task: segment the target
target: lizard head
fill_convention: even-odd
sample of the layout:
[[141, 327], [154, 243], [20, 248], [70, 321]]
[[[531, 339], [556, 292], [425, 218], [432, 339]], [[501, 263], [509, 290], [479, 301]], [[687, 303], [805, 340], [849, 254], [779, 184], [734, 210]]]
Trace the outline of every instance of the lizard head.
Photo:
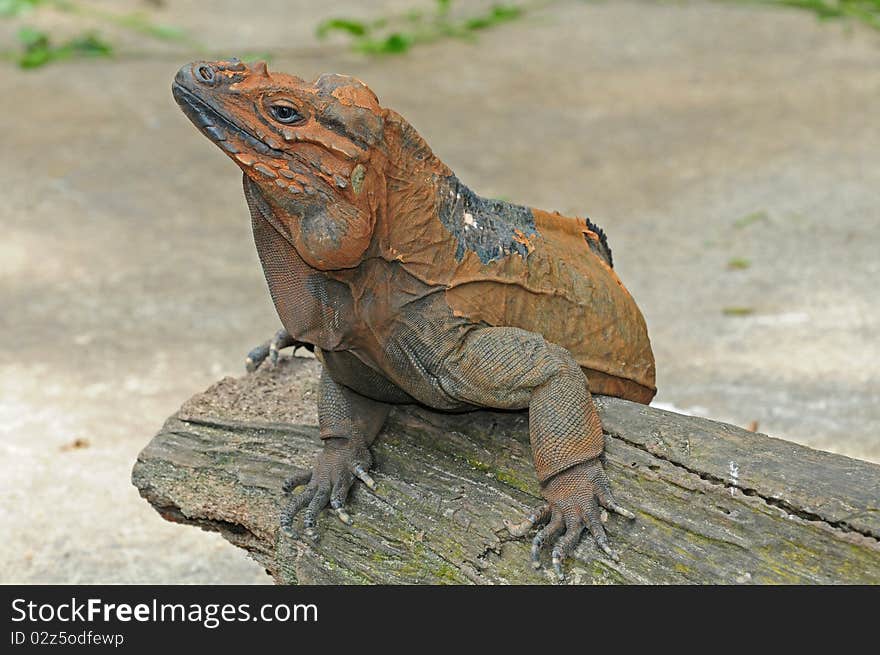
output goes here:
[[342, 203], [354, 210], [369, 212], [366, 190], [376, 176], [368, 162], [375, 147], [383, 138], [383, 112], [374, 93], [361, 82], [349, 76], [324, 74], [310, 83], [292, 75], [269, 72], [264, 62], [247, 65], [236, 59], [225, 61], [201, 61], [183, 66], [177, 74], [172, 87], [174, 98], [194, 125], [227, 154], [276, 206], [300, 215], [315, 207]]

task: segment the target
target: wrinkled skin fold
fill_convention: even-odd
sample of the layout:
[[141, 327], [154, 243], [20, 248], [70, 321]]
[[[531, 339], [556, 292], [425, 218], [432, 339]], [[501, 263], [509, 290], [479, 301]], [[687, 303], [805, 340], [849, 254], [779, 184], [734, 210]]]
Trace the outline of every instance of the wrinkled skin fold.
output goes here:
[[345, 524], [352, 521], [345, 502], [355, 479], [375, 490], [370, 449], [393, 403], [419, 403], [440, 411], [465, 412], [481, 408], [528, 410], [532, 450], [545, 504], [519, 524], [508, 524], [512, 535], [523, 536], [536, 527], [531, 558], [536, 567], [548, 547], [556, 574], [562, 579], [564, 560], [587, 530], [605, 554], [616, 559], [603, 528], [604, 509], [631, 519], [634, 515], [615, 501], [603, 465], [604, 437], [591, 393], [601, 393], [648, 403], [656, 391], [653, 354], [642, 314], [613, 269], [605, 233], [590, 221], [480, 197], [459, 181], [404, 119], [380, 103], [362, 82], [342, 75], [324, 75], [311, 82], [231, 60], [188, 64], [179, 71], [172, 87], [175, 99], [190, 120], [240, 167], [256, 246], [283, 331], [248, 355], [251, 370], [286, 346], [311, 348], [323, 365], [318, 402], [320, 434], [324, 444], [311, 472], [296, 473], [284, 487], [294, 494], [281, 517], [282, 532], [296, 536], [299, 514], [307, 537], [317, 538], [318, 515], [328, 505]]

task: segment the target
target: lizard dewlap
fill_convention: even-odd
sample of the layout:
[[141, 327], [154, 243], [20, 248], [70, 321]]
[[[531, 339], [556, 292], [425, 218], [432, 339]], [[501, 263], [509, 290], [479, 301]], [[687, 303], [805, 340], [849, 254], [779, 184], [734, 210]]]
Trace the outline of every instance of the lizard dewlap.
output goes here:
[[188, 64], [178, 72], [172, 88], [175, 99], [189, 119], [242, 169], [244, 192], [251, 215], [254, 238], [272, 298], [284, 328], [260, 353], [259, 360], [287, 345], [308, 345], [323, 364], [319, 395], [319, 427], [324, 446], [311, 473], [295, 476], [286, 487], [305, 485], [281, 516], [282, 529], [295, 535], [294, 518], [303, 509], [306, 536], [314, 536], [318, 513], [329, 504], [346, 523], [352, 519], [343, 507], [354, 478], [373, 486], [370, 447], [393, 403], [419, 403], [438, 410], [458, 412], [484, 408], [529, 409], [531, 446], [545, 504], [511, 532], [521, 535], [534, 525], [543, 525], [534, 538], [531, 558], [537, 564], [544, 544], [553, 540], [553, 564], [561, 577], [561, 562], [588, 528], [602, 550], [615, 559], [599, 518], [601, 506], [632, 518], [614, 499], [600, 459], [605, 441], [590, 392], [648, 403], [656, 392], [653, 356], [643, 315], [613, 269], [611, 251], [603, 231], [589, 221], [481, 197], [464, 185], [399, 114], [381, 106], [370, 89], [352, 77], [325, 74], [311, 82], [231, 60]]

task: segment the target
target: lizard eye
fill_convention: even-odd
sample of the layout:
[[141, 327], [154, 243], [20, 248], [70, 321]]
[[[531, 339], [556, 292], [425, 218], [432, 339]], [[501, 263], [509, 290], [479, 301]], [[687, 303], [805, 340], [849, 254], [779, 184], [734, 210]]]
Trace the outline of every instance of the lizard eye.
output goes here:
[[304, 119], [303, 117], [297, 110], [290, 106], [285, 104], [277, 104], [270, 107], [270, 112], [275, 120], [282, 123], [287, 124], [298, 122]]

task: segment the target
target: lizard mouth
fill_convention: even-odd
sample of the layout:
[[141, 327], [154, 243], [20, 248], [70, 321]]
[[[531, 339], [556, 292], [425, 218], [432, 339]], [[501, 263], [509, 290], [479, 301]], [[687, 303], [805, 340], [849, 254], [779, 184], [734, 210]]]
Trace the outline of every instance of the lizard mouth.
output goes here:
[[203, 99], [178, 82], [174, 82], [172, 86], [172, 93], [175, 100], [186, 115], [200, 131], [212, 141], [232, 155], [240, 151], [235, 144], [229, 143], [229, 136], [234, 135], [244, 142], [246, 147], [258, 153], [278, 158], [286, 158], [284, 153], [269, 146], [246, 129], [225, 116]]

